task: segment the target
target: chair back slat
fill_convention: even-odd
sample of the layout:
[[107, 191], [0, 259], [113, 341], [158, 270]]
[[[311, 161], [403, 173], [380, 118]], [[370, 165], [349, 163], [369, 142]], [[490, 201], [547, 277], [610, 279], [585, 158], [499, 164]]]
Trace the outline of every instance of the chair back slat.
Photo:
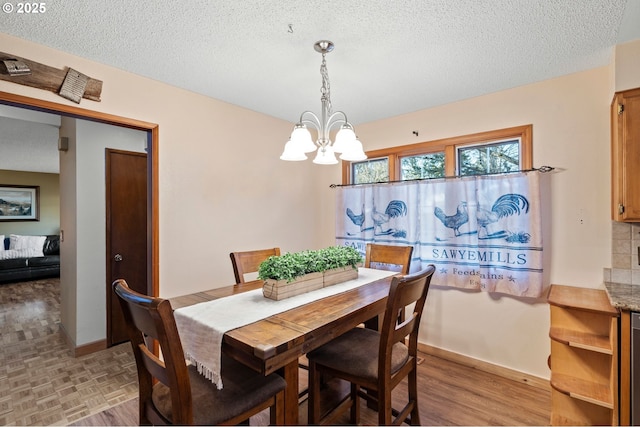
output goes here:
[[397, 271], [404, 275], [409, 274], [412, 254], [413, 250], [413, 246], [407, 246], [385, 245], [368, 243], [366, 247], [364, 267], [369, 268], [373, 268]]
[[169, 379], [167, 375], [167, 371], [164, 362], [151, 352], [146, 345], [140, 345], [139, 348], [141, 352], [143, 359], [144, 366], [151, 375], [151, 376], [169, 387]]
[[416, 323], [416, 313], [412, 312], [407, 318], [400, 323], [395, 326], [391, 331], [391, 336], [389, 340], [389, 344], [393, 345], [397, 342], [402, 342], [410, 335], [414, 328]]
[[147, 298], [141, 298], [134, 304], [128, 304], [131, 315], [131, 319], [135, 328], [142, 332], [145, 342], [149, 341], [149, 337], [152, 340], [157, 340], [159, 336], [159, 331], [157, 330], [156, 323], [152, 317], [148, 315], [149, 309], [149, 305], [153, 304], [153, 299]]
[[399, 308], [405, 307], [419, 300], [423, 295], [423, 291], [422, 286], [412, 286], [407, 282], [403, 282], [399, 287], [397, 291], [396, 299], [396, 303]]
[[236, 283], [245, 283], [245, 274], [257, 272], [261, 263], [271, 256], [280, 256], [280, 249], [276, 247], [273, 248], [239, 252], [231, 252], [230, 255], [234, 272]]

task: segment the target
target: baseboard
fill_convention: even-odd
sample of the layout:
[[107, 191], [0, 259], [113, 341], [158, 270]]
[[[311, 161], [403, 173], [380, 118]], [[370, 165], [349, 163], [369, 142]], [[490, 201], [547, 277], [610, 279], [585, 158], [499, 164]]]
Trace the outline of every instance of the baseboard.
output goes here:
[[74, 356], [77, 357], [83, 356], [99, 351], [107, 349], [107, 345], [106, 340], [102, 340], [76, 347], [75, 346], [74, 352]]
[[420, 352], [454, 362], [502, 377], [511, 380], [521, 382], [534, 387], [546, 390], [550, 390], [550, 385], [548, 380], [518, 371], [500, 366], [496, 365], [467, 356], [425, 344], [418, 343], [418, 349]]
[[106, 339], [83, 345], [77, 347], [75, 342], [69, 335], [61, 323], [60, 330], [64, 337], [66, 342], [74, 357], [79, 357], [94, 353], [95, 352], [107, 349], [107, 344]]

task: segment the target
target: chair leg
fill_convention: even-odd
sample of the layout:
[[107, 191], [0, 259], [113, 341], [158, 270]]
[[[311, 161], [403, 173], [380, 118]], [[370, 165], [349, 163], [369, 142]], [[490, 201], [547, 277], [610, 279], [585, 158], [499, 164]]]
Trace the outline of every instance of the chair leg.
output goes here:
[[359, 399], [360, 386], [351, 382], [351, 402], [350, 419], [350, 423], [355, 425], [359, 425], [360, 415], [360, 397]]
[[321, 376], [314, 362], [310, 361], [309, 363], [308, 386], [308, 390], [309, 394], [307, 402], [308, 402], [308, 425], [320, 423], [320, 378]]
[[[304, 389], [300, 391], [299, 391], [298, 395], [299, 399], [300, 399], [308, 395], [309, 391], [308, 387]], [[304, 371], [308, 371], [309, 369], [308, 363], [303, 363], [300, 361], [298, 365], [299, 369]], [[302, 360], [302, 358], [298, 359]]]
[[418, 402], [417, 377], [417, 366], [414, 366], [414, 369], [409, 373], [408, 378], [408, 394], [409, 402], [413, 402], [413, 408], [410, 416], [412, 425], [421, 425], [420, 416]]
[[275, 395], [274, 399], [274, 403], [270, 409], [270, 425], [284, 425], [285, 421], [284, 400], [284, 391], [280, 391]]
[[381, 387], [378, 391], [378, 411], [379, 425], [391, 425], [392, 419], [391, 394], [391, 390], [386, 387]]

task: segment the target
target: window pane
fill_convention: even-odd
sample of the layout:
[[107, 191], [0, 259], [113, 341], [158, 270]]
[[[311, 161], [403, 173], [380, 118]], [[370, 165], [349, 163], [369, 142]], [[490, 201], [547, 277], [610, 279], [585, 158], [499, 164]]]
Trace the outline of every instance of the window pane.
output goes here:
[[445, 177], [445, 157], [444, 152], [438, 152], [401, 158], [401, 180], [405, 180], [431, 178]]
[[458, 156], [459, 175], [475, 175], [508, 172], [514, 172], [520, 170], [520, 160], [519, 139], [494, 144], [490, 144], [468, 147], [457, 148]]
[[389, 181], [389, 173], [388, 158], [384, 158], [374, 159], [361, 162], [356, 162], [352, 163], [352, 183], [357, 184], [381, 182], [385, 182]]

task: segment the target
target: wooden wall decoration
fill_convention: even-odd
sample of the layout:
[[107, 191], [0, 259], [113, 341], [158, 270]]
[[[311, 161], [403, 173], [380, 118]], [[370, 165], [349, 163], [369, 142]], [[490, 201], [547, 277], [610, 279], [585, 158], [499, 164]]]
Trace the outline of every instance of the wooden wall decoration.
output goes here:
[[[63, 70], [52, 67], [24, 58], [8, 53], [0, 52], [0, 80], [7, 81], [53, 92], [59, 94], [64, 82], [70, 68]], [[100, 102], [100, 98], [102, 87], [102, 81], [88, 77], [82, 98]], [[31, 71], [31, 74], [21, 75], [10, 75], [3, 62], [1, 62], [8, 59], [15, 59], [22, 62], [28, 66]], [[80, 100], [71, 99], [79, 104]]]

